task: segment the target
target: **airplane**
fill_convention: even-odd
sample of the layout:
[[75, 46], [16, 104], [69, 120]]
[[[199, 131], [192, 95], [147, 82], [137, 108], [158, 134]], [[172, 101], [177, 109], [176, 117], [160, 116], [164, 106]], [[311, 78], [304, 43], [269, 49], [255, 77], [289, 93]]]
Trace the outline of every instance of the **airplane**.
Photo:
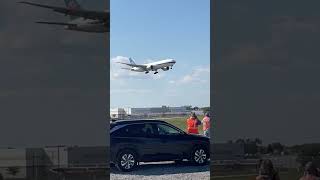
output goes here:
[[145, 72], [145, 74], [149, 73], [149, 71], [155, 71], [154, 74], [156, 74], [159, 72], [156, 70], [161, 69], [164, 71], [168, 71], [166, 70], [172, 69], [173, 65], [177, 62], [173, 59], [167, 59], [155, 62], [145, 64], [141, 64], [141, 65], [135, 63], [135, 61], [131, 58], [129, 58], [130, 63], [118, 62], [116, 63], [118, 63], [130, 66], [132, 68], [121, 68], [124, 69], [136, 72]]
[[66, 8], [62, 7], [51, 6], [40, 4], [24, 1], [18, 2], [20, 3], [44, 8], [51, 9], [55, 12], [61, 13], [70, 16], [70, 21], [68, 22], [55, 22], [39, 21], [35, 23], [54, 25], [59, 25], [64, 26], [64, 29], [69, 30], [79, 31], [86, 32], [101, 33], [110, 32], [110, 11], [106, 10], [107, 11], [95, 11], [83, 9], [82, 8], [79, 3], [75, 0], [64, 0], [66, 5]]

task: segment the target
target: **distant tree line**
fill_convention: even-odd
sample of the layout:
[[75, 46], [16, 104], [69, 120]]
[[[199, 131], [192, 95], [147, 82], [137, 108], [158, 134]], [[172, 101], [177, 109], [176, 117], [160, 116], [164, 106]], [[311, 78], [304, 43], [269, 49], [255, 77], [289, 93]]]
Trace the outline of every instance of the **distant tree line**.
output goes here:
[[317, 164], [318, 167], [320, 167], [320, 143], [304, 144], [300, 145], [286, 146], [278, 142], [271, 143], [264, 146], [262, 144], [262, 140], [259, 138], [240, 138], [234, 141], [230, 140], [226, 142], [228, 143], [232, 143], [241, 144], [244, 146], [244, 150], [245, 154], [249, 155], [256, 156], [264, 154], [277, 155], [289, 155], [289, 154], [298, 156], [297, 157], [297, 162], [299, 162], [303, 167], [307, 162], [312, 161]]
[[290, 149], [291, 149], [292, 153], [298, 154], [297, 161], [304, 166], [307, 162], [312, 161], [319, 167], [320, 167], [320, 143], [314, 143], [310, 144], [305, 144], [292, 146]]
[[272, 143], [265, 146], [262, 145], [262, 140], [259, 138], [240, 138], [234, 141], [230, 140], [229, 139], [228, 143], [232, 143], [241, 144], [244, 146], [244, 150], [245, 154], [251, 155], [266, 154], [279, 154], [284, 153], [285, 149], [285, 146], [278, 142]]
[[203, 113], [210, 112], [210, 107], [200, 107], [202, 108], [195, 106], [194, 107], [190, 105], [188, 105], [183, 107], [186, 107], [186, 110], [193, 111], [191, 110], [198, 111], [203, 111]]

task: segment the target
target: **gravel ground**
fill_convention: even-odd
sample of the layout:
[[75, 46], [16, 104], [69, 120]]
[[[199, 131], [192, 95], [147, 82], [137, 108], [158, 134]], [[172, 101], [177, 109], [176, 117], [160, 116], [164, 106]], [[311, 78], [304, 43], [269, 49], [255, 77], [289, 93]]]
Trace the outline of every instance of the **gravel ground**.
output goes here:
[[164, 162], [160, 163], [150, 163], [140, 164], [137, 169], [131, 172], [126, 173], [120, 172], [115, 168], [111, 168], [110, 179], [113, 180], [160, 180], [164, 179], [169, 180], [167, 179], [174, 180], [209, 180], [210, 178], [209, 166], [193, 166], [185, 162], [184, 164], [178, 165], [173, 162]]

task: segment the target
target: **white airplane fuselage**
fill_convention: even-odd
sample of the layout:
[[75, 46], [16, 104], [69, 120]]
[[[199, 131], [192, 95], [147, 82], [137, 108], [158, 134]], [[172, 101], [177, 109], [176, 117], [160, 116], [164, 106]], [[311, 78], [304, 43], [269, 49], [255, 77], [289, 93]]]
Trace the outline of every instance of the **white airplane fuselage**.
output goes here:
[[[171, 70], [173, 66], [176, 62], [175, 60], [171, 59], [165, 59], [167, 60], [163, 60], [155, 62], [144, 64], [142, 65], [145, 65], [147, 69], [147, 71], [157, 71], [159, 69], [163, 69], [161, 70], [166, 71], [170, 69], [171, 67]], [[141, 72], [145, 72], [145, 69], [138, 67], [133, 67], [132, 66], [131, 71]]]

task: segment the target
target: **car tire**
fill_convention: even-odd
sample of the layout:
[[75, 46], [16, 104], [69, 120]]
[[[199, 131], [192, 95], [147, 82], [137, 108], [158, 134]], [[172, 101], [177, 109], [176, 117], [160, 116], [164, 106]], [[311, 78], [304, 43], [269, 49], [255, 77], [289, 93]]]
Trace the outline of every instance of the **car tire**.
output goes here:
[[123, 150], [118, 153], [116, 166], [118, 170], [125, 172], [128, 172], [134, 170], [134, 167], [135, 169], [138, 163], [137, 160], [137, 156], [135, 152], [131, 150]]
[[209, 158], [208, 151], [206, 149], [201, 146], [196, 146], [193, 150], [191, 154], [191, 160], [192, 164], [201, 166], [202, 165], [206, 165], [208, 162], [208, 156]]

